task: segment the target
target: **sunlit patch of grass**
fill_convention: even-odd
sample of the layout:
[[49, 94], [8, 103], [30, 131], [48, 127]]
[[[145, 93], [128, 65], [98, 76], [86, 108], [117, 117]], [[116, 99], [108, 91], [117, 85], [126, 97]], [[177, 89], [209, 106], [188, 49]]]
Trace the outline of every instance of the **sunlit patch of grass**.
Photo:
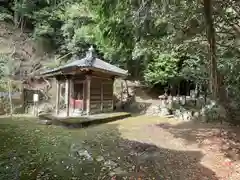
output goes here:
[[175, 124], [179, 123], [176, 119], [172, 118], [163, 117], [151, 116], [146, 116], [142, 115], [144, 116], [135, 116], [128, 118], [124, 119], [124, 121], [120, 121], [122, 120], [111, 122], [114, 124], [118, 124], [122, 126], [127, 126], [125, 127], [131, 128], [131, 126], [129, 125], [140, 126], [150, 124], [156, 124], [164, 122], [165, 123]]

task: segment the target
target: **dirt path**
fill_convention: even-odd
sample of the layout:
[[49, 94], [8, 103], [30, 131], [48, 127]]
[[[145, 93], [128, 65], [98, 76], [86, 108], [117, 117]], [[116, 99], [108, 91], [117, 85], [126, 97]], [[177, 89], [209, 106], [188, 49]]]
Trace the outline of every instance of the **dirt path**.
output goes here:
[[[240, 132], [240, 129], [232, 129], [228, 127], [219, 125], [204, 124], [188, 122], [182, 123], [178, 123], [174, 120], [159, 118], [154, 118], [142, 117], [135, 120], [129, 121], [123, 121], [120, 123], [119, 130], [123, 138], [129, 140], [154, 145], [160, 149], [150, 150], [149, 154], [147, 149], [145, 152], [145, 161], [151, 159], [156, 169], [161, 168], [157, 166], [164, 167], [166, 173], [162, 174], [165, 179], [194, 180], [214, 179], [223, 180], [236, 180], [240, 179], [240, 158], [237, 156], [240, 146], [238, 139], [239, 135], [234, 132]], [[229, 136], [230, 133], [235, 139]], [[230, 152], [235, 155], [230, 156]]]
[[234, 129], [226, 126], [186, 122], [182, 123], [176, 120], [156, 117], [136, 116], [113, 122], [84, 128], [70, 129], [65, 127], [55, 126], [48, 126], [37, 124], [35, 118], [20, 117], [12, 118], [4, 117], [0, 118], [0, 147], [0, 157], [1, 161], [0, 166], [0, 179], [17, 179], [13, 176], [18, 175], [20, 179], [26, 180], [31, 179], [40, 179], [63, 180], [67, 179], [78, 180], [178, 180], [239, 180], [240, 176], [239, 157], [238, 157], [240, 145], [238, 140], [240, 132], [238, 128]]

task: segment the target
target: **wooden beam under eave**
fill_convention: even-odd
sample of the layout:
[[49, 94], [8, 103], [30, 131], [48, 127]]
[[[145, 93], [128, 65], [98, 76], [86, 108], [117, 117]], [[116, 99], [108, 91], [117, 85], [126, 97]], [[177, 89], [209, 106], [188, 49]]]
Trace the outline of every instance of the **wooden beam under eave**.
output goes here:
[[110, 76], [120, 77], [123, 78], [127, 77], [127, 74], [124, 74], [112, 72], [111, 71], [98, 68], [93, 67], [89, 67], [89, 70], [93, 72], [100, 72], [106, 74], [108, 74]]
[[76, 74], [81, 73], [86, 73], [90, 71], [89, 68], [83, 68], [80, 67], [76, 68], [75, 74], [76, 72]]

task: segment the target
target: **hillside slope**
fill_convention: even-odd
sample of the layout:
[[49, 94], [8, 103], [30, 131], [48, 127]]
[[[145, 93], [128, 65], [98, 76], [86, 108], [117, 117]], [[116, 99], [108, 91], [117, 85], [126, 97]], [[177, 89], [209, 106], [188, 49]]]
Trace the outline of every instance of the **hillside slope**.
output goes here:
[[35, 71], [43, 67], [44, 63], [48, 62], [53, 56], [55, 54], [51, 53], [48, 53], [43, 47], [45, 46], [39, 41], [33, 40], [32, 36], [31, 38], [31, 33], [27, 32], [21, 32], [20, 29], [16, 29], [13, 25], [7, 23], [1, 22], [0, 25], [0, 55], [3, 57], [10, 57], [13, 61], [17, 61], [14, 65], [18, 64], [17, 70], [18, 69], [20, 71], [31, 72]]
[[13, 53], [13, 57], [19, 59], [30, 59], [33, 55], [35, 50], [34, 46], [27, 33], [23, 33], [19, 30], [14, 28], [14, 26], [13, 25], [2, 22], [0, 24], [0, 53], [3, 54], [9, 54], [9, 55]]

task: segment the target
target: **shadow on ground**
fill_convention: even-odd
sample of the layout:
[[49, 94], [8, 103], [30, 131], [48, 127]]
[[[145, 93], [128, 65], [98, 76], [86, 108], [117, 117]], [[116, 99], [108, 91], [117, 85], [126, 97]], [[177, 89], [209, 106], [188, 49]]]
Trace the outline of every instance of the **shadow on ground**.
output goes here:
[[214, 150], [218, 149], [225, 154], [225, 156], [233, 160], [240, 160], [240, 128], [238, 127], [231, 127], [226, 125], [209, 123], [202, 123], [195, 121], [191, 121], [187, 122], [184, 122], [180, 124], [174, 125], [162, 123], [163, 124], [157, 124], [158, 127], [166, 129], [174, 135], [175, 137], [184, 139], [189, 143], [199, 143], [200, 148], [201, 147], [206, 145], [210, 147]]
[[45, 126], [37, 124], [33, 119], [18, 119], [20, 118], [8, 119], [0, 119], [0, 147], [0, 156], [1, 160], [0, 167], [0, 179], [10, 179], [33, 180], [40, 179], [63, 180], [67, 179], [96, 180], [105, 179], [103, 180], [116, 179], [140, 179], [177, 180], [203, 180], [207, 179], [212, 180], [218, 180], [213, 171], [201, 165], [200, 161], [203, 156], [201, 152], [195, 151], [177, 151], [156, 146], [152, 144], [148, 144], [136, 141], [132, 141], [122, 138], [117, 124], [104, 124], [92, 127], [79, 129], [68, 129], [55, 126]]

